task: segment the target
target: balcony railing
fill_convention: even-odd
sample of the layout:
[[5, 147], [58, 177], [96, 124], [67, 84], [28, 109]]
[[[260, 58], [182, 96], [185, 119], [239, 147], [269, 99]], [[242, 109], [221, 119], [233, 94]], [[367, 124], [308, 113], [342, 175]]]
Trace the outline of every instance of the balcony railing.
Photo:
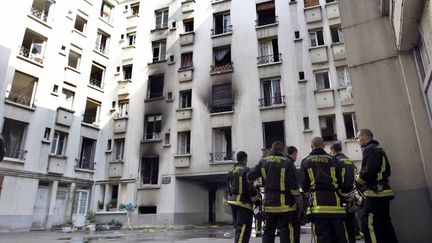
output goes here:
[[95, 50], [106, 55], [108, 55], [109, 50], [108, 49], [104, 44], [96, 43], [95, 46]]
[[17, 149], [15, 150], [10, 151], [6, 150], [5, 157], [16, 159], [23, 161], [25, 160], [25, 156], [27, 152], [28, 151], [24, 150]]
[[213, 65], [211, 67], [211, 72], [214, 73], [224, 71], [232, 71], [233, 69], [233, 63], [231, 62], [229, 63], [228, 63]]
[[90, 85], [97, 87], [101, 89], [103, 88], [103, 82], [100, 80], [94, 79], [90, 79], [89, 82]]
[[259, 99], [260, 103], [260, 107], [268, 107], [280, 105], [285, 104], [285, 96], [281, 96], [279, 95], [280, 96], [275, 96], [264, 98]]
[[270, 16], [260, 17], [260, 15], [256, 21], [255, 19], [256, 23], [256, 26], [263, 26], [271, 24], [274, 24], [278, 22], [278, 16]]
[[33, 7], [32, 7], [30, 11], [30, 14], [35, 17], [39, 19], [44, 22], [47, 22], [47, 19], [48, 13], [40, 10]]
[[26, 58], [41, 64], [43, 64], [43, 58], [42, 54], [38, 53], [31, 53], [29, 49], [27, 47], [21, 46], [20, 47], [19, 55]]
[[101, 12], [101, 13], [100, 17], [107, 22], [111, 24], [113, 23], [114, 19], [112, 15], [113, 14], [111, 14], [107, 12]]
[[114, 154], [112, 158], [114, 160], [119, 161], [123, 160], [123, 154]]
[[233, 161], [234, 159], [235, 152], [233, 151], [230, 151], [226, 152], [216, 152], [210, 153], [211, 161], [212, 162], [230, 161]]
[[14, 103], [15, 103], [34, 108], [35, 106], [32, 100], [32, 97], [27, 95], [21, 95], [23, 94], [9, 92], [8, 97], [5, 99]]
[[161, 23], [163, 24], [156, 25], [155, 28], [156, 30], [160, 30], [163, 29], [168, 28], [168, 23]]
[[231, 33], [232, 31], [232, 25], [227, 25], [229, 26], [225, 26], [222, 28], [217, 28], [211, 29], [212, 35], [218, 35], [227, 33]]
[[95, 166], [95, 162], [91, 161], [87, 161], [79, 160], [76, 166], [77, 169], [94, 170]]
[[224, 104], [218, 105], [212, 105], [210, 108], [210, 113], [219, 113], [224, 112], [233, 111], [233, 104], [231, 103], [232, 104], [228, 104], [222, 105]]
[[257, 63], [258, 65], [270, 63], [280, 62], [282, 60], [281, 57], [281, 53], [276, 54], [278, 55], [268, 55], [257, 57]]
[[152, 99], [159, 98], [163, 97], [163, 92], [152, 92], [148, 95], [147, 99]]
[[160, 133], [156, 133], [148, 134], [146, 133], [145, 137], [145, 141], [159, 140], [161, 139], [161, 135]]

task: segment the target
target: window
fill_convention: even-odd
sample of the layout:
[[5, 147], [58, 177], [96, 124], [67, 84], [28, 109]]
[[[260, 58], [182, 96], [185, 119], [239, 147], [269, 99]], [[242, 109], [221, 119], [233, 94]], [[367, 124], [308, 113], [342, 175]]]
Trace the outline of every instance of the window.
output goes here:
[[167, 28], [168, 18], [168, 9], [164, 9], [162, 10], [158, 10], [155, 12], [156, 28], [157, 29]]
[[347, 139], [354, 139], [356, 136], [358, 129], [358, 127], [355, 113], [345, 113], [347, 114], [343, 114], [345, 127]]
[[151, 184], [152, 185], [156, 185], [158, 184], [159, 164], [159, 157], [144, 157], [142, 158], [141, 167], [141, 176], [142, 184], [147, 185]]
[[153, 62], [156, 62], [166, 60], [166, 40], [162, 40], [162, 41], [153, 42], [152, 47], [153, 45]]
[[231, 48], [229, 45], [228, 47], [216, 48], [214, 50], [214, 68], [215, 70], [219, 70], [232, 69], [231, 54]]
[[221, 112], [232, 111], [233, 109], [233, 104], [232, 93], [231, 84], [223, 84], [221, 85], [216, 85], [212, 87], [212, 96], [211, 109], [211, 113], [216, 113]]
[[119, 119], [121, 117], [127, 117], [128, 115], [128, 104], [129, 100], [119, 100], [118, 105], [118, 115]]
[[58, 85], [53, 85], [53, 88], [52, 93], [57, 94], [58, 92]]
[[184, 91], [180, 91], [180, 108], [182, 109], [186, 108], [190, 108], [191, 107], [192, 95], [192, 90], [186, 90]]
[[112, 147], [112, 141], [113, 140], [109, 139], [107, 141], [107, 151], [111, 151]]
[[325, 141], [336, 141], [337, 139], [337, 135], [335, 129], [336, 128], [335, 121], [335, 117], [334, 115], [331, 115], [327, 116], [321, 116], [319, 117], [319, 121], [321, 132], [322, 137], [324, 140]]
[[84, 123], [96, 125], [99, 121], [99, 116], [101, 103], [99, 102], [88, 98], [86, 102], [86, 105], [83, 120]]
[[169, 145], [170, 143], [170, 133], [165, 133], [164, 139], [164, 143], [165, 145]]
[[295, 39], [299, 39], [300, 37], [300, 32], [299, 31], [295, 31], [294, 33], [295, 35]]
[[68, 60], [68, 66], [73, 68], [77, 70], [78, 70], [80, 65], [81, 55], [78, 53], [74, 51], [70, 50]]
[[100, 16], [100, 17], [106, 21], [111, 23], [113, 19], [112, 17], [113, 15], [114, 6], [105, 1], [104, 0], [101, 7]]
[[7, 95], [7, 100], [11, 102], [17, 103], [22, 105], [30, 107], [34, 107], [34, 102], [38, 79], [32, 76], [16, 71], [15, 72], [13, 80], [10, 90]]
[[305, 8], [309, 7], [318, 6], [319, 4], [319, 0], [304, 0], [304, 2]]
[[337, 0], [326, 0], [326, 4], [327, 3], [335, 2]]
[[181, 56], [181, 69], [189, 68], [193, 66], [193, 53], [191, 52], [187, 53], [182, 53]]
[[156, 76], [151, 76], [149, 77], [148, 90], [147, 98], [150, 99], [163, 97], [164, 78], [164, 76], [162, 75], [154, 75]]
[[299, 72], [299, 80], [304, 80], [305, 78], [304, 72], [302, 71], [303, 72]]
[[328, 71], [320, 71], [322, 72], [317, 72], [315, 73], [316, 87], [317, 90], [328, 89], [330, 89], [331, 88], [330, 83]]
[[183, 132], [179, 132], [178, 135], [178, 146], [177, 150], [178, 154], [190, 154], [190, 131], [187, 131]]
[[46, 0], [34, 0], [30, 11], [31, 15], [45, 22], [47, 22], [49, 12], [50, 8], [54, 1]]
[[260, 26], [276, 23], [275, 6], [275, 5], [274, 1], [270, 1], [262, 3], [256, 5], [257, 13], [257, 25]]
[[171, 101], [172, 100], [173, 100], [172, 92], [168, 92], [167, 95], [167, 100]]
[[130, 65], [126, 65], [122, 67], [123, 71], [123, 77], [125, 80], [129, 80], [132, 79], [132, 74], [133, 66], [132, 64]]
[[108, 49], [110, 36], [106, 33], [100, 30], [98, 30], [95, 45], [95, 50], [106, 55], [108, 55]]
[[224, 12], [222, 13], [218, 13], [214, 15], [214, 22], [213, 35], [217, 35], [231, 32], [232, 31], [232, 27], [230, 17], [230, 12]]
[[1, 197], [1, 192], [3, 187], [4, 175], [0, 175], [0, 195]]
[[311, 43], [311, 47], [321, 46], [325, 44], [324, 42], [323, 31], [324, 30], [320, 29], [318, 30], [310, 31], [309, 34]]
[[77, 166], [77, 168], [90, 170], [94, 170], [94, 161], [96, 144], [96, 140], [85, 137], [82, 137], [81, 141], [81, 145], [80, 156]]
[[85, 33], [86, 28], [87, 24], [87, 20], [79, 15], [76, 15], [76, 17], [74, 25], [74, 29], [77, 30], [82, 33]]
[[276, 79], [266, 80], [262, 81], [262, 97], [260, 100], [261, 106], [267, 107], [270, 106], [275, 105], [282, 104], [283, 100], [283, 96], [281, 95], [280, 78]]
[[277, 37], [272, 39], [260, 40], [259, 43], [259, 52], [260, 56], [258, 58], [258, 64], [264, 64], [268, 63], [279, 62], [280, 60], [280, 56], [278, 46], [278, 41]]
[[103, 81], [104, 77], [105, 67], [93, 62], [91, 69], [91, 71], [89, 83], [91, 85], [102, 89], [103, 87]]
[[62, 92], [60, 98], [61, 98], [61, 102], [60, 106], [67, 109], [72, 110], [73, 106], [74, 98], [74, 92], [71, 91], [66, 89], [62, 89]]
[[130, 32], [132, 33], [127, 33], [126, 38], [127, 36], [127, 46], [134, 46], [135, 44], [136, 36], [136, 32]]
[[26, 29], [22, 43], [20, 48], [19, 55], [30, 60], [43, 65], [45, 46], [46, 46], [47, 38], [29, 29]]
[[305, 132], [306, 130], [310, 130], [309, 117], [303, 117], [303, 123]]
[[270, 149], [273, 142], [278, 141], [285, 143], [284, 121], [275, 121], [273, 122], [264, 122], [263, 125], [263, 130], [264, 144], [265, 148]]
[[113, 160], [123, 160], [124, 158], [124, 151], [125, 139], [123, 138], [119, 139], [114, 139], [113, 158]]
[[23, 150], [26, 132], [28, 124], [17, 120], [13, 120], [8, 118], [4, 118], [4, 122], [2, 132], [5, 142], [5, 157], [17, 159], [21, 160], [25, 160], [25, 155], [26, 151]]
[[139, 206], [138, 209], [138, 213], [141, 214], [156, 214], [157, 212], [157, 206]]
[[194, 30], [194, 20], [192, 17], [191, 19], [187, 19], [183, 20], [184, 31], [185, 33], [189, 32], [193, 32]]
[[148, 140], [154, 140], [159, 139], [161, 138], [160, 133], [161, 133], [162, 121], [162, 116], [159, 114], [155, 115], [148, 115], [146, 116], [145, 133], [145, 139]]
[[340, 26], [334, 26], [330, 27], [330, 30], [332, 38], [332, 42], [335, 43], [344, 42], [344, 39], [342, 29]]
[[49, 140], [51, 129], [51, 128], [46, 127], [45, 129], [44, 136], [44, 140]]
[[339, 67], [341, 68], [337, 68], [338, 84], [339, 87], [346, 87], [350, 85], [350, 79], [347, 67]]
[[56, 130], [54, 133], [52, 145], [51, 150], [51, 154], [58, 155], [63, 155], [65, 154], [67, 139], [67, 133], [66, 133], [59, 131]]
[[213, 137], [211, 159], [212, 162], [233, 160], [232, 141], [231, 127], [224, 127], [222, 128], [214, 128], [213, 131]]
[[139, 11], [140, 3], [139, 2], [131, 4], [131, 9], [132, 15], [138, 15], [139, 13]]

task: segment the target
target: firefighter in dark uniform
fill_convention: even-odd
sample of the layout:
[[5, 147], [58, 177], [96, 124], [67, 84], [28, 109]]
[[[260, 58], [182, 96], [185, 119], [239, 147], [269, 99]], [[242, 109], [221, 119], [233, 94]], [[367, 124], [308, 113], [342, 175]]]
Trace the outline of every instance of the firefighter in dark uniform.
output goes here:
[[277, 141], [272, 144], [272, 148], [268, 156], [260, 160], [258, 164], [249, 171], [248, 179], [252, 181], [260, 177], [262, 180], [264, 191], [263, 211], [265, 219], [263, 230], [264, 230], [262, 243], [273, 243], [275, 240], [275, 232], [277, 227], [280, 237], [280, 242], [284, 242], [294, 243], [295, 239], [293, 227], [292, 223], [296, 213], [296, 207], [297, 199], [300, 195], [295, 170], [294, 161], [285, 155], [284, 150], [284, 143]]
[[313, 138], [311, 146], [312, 150], [309, 156], [304, 159], [301, 164], [302, 182], [302, 188], [304, 192], [309, 194], [309, 205], [307, 211], [307, 216], [311, 219], [313, 235], [316, 243], [347, 243], [348, 241], [344, 223], [345, 209], [342, 204], [338, 191], [342, 185], [342, 181], [341, 168], [337, 159], [325, 152], [324, 147], [325, 147], [324, 140], [320, 137]]
[[355, 243], [357, 234], [359, 236], [359, 227], [356, 215], [356, 207], [353, 196], [352, 191], [354, 190], [354, 186], [355, 174], [358, 172], [352, 160], [342, 153], [342, 148], [340, 143], [333, 143], [330, 147], [331, 153], [339, 162], [341, 167], [342, 181], [343, 185], [341, 189], [342, 201], [345, 206], [346, 211], [345, 222], [349, 243]]
[[[302, 203], [298, 203], [297, 206], [296, 217], [294, 218], [293, 225], [294, 231], [295, 243], [300, 243], [301, 219], [302, 221], [303, 211], [303, 205]], [[297, 159], [298, 155], [298, 151], [296, 147], [292, 146], [288, 146], [287, 148], [286, 146], [286, 154], [294, 163]], [[301, 201], [298, 202], [302, 202], [302, 199]]]
[[246, 166], [247, 162], [247, 154], [243, 151], [237, 152], [237, 163], [233, 167], [233, 168], [228, 174], [227, 186], [229, 195], [228, 202], [231, 206], [234, 226], [235, 230], [235, 234], [234, 243], [245, 243], [249, 242], [252, 227], [253, 213], [253, 204], [259, 204], [259, 199], [256, 191], [252, 183], [248, 181], [247, 176], [250, 169]]
[[362, 227], [366, 243], [398, 243], [391, 220], [389, 210], [390, 204], [390, 200], [394, 199], [393, 191], [389, 185], [390, 169], [389, 161], [386, 154], [377, 141], [373, 139], [373, 133], [368, 129], [360, 129], [357, 135], [357, 142], [361, 145], [363, 157], [362, 164], [360, 172], [355, 181], [357, 188], [362, 191], [365, 197], [363, 204], [363, 210], [361, 220]]

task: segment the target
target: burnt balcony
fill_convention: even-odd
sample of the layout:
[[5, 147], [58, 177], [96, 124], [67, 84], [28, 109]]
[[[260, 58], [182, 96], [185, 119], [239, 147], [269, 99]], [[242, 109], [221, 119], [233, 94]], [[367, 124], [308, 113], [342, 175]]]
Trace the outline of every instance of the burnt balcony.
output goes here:
[[263, 16], [261, 17], [260, 17], [256, 20], [255, 20], [257, 28], [259, 26], [264, 26], [273, 24], [277, 24], [278, 22], [278, 16]]
[[213, 162], [233, 161], [234, 161], [234, 157], [235, 153], [234, 151], [228, 151], [226, 152], [216, 152], [210, 153], [210, 161]]
[[229, 62], [231, 63], [225, 63], [213, 65], [212, 64], [210, 74], [212, 75], [224, 73], [233, 72], [233, 62]]
[[96, 87], [100, 89], [103, 89], [103, 82], [101, 80], [95, 79], [90, 79], [89, 82], [90, 85]]
[[215, 104], [211, 105], [210, 109], [210, 113], [217, 113], [228, 112], [233, 111], [233, 103], [228, 103], [226, 104]]
[[268, 107], [279, 106], [285, 105], [285, 96], [281, 96], [279, 95], [280, 96], [275, 96], [267, 97], [259, 99], [260, 104], [260, 108], [264, 108]]
[[26, 150], [16, 149], [12, 150], [6, 149], [4, 158], [5, 157], [15, 159], [22, 161], [25, 161], [25, 156], [27, 152]]
[[221, 28], [215, 28], [211, 29], [211, 32], [212, 36], [225, 34], [230, 33], [232, 33], [232, 25], [228, 25], [226, 26], [225, 26]]
[[257, 64], [260, 65], [266, 64], [277, 63], [282, 61], [281, 57], [282, 55], [283, 54], [279, 53], [275, 55], [274, 54], [270, 55], [268, 55], [257, 57]]

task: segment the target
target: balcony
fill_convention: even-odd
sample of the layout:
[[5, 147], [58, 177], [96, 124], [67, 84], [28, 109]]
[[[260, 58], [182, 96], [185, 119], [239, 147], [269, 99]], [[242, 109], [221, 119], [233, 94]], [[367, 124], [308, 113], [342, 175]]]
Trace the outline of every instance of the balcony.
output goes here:
[[111, 178], [117, 177], [121, 177], [122, 175], [123, 170], [124, 162], [120, 161], [111, 161], [109, 164], [108, 172], [108, 176]]
[[351, 86], [347, 86], [349, 87], [342, 87], [338, 88], [339, 95], [342, 107], [343, 106], [352, 105], [354, 104], [352, 94], [351, 95], [352, 90]]
[[181, 46], [190, 45], [194, 43], [194, 32], [186, 32], [188, 33], [180, 34], [180, 44]]
[[309, 51], [312, 64], [318, 64], [323, 63], [328, 61], [327, 50], [327, 46], [316, 46], [318, 47], [313, 47], [309, 48]]
[[285, 106], [285, 96], [274, 96], [270, 97], [264, 98], [259, 99], [260, 104], [260, 108], [268, 108]]
[[33, 6], [32, 7], [30, 11], [31, 16], [32, 16], [44, 22], [47, 22], [48, 16], [48, 12], [47, 12], [43, 10], [38, 9]]
[[325, 7], [327, 12], [328, 19], [332, 19], [339, 18], [340, 16], [339, 9], [337, 1], [332, 2], [328, 3], [327, 3]]
[[195, 10], [194, 9], [195, 0], [187, 0], [182, 2], [182, 12], [185, 13], [191, 12]]
[[212, 37], [216, 37], [220, 35], [223, 35], [232, 34], [232, 25], [229, 25], [225, 26], [221, 28], [215, 28], [211, 29], [211, 33]]
[[109, 50], [104, 44], [96, 43], [94, 49], [95, 51], [104, 55], [107, 57], [109, 53]]
[[25, 156], [27, 152], [26, 150], [16, 149], [10, 150], [6, 149], [5, 156], [3, 157], [8, 158], [9, 158], [21, 161], [25, 161], [26, 160]]
[[220, 74], [233, 72], [233, 64], [231, 61], [230, 63], [226, 63], [222, 64], [212, 65], [211, 68], [210, 74], [212, 75], [216, 75]]
[[324, 89], [322, 90], [316, 90], [315, 93], [315, 97], [317, 108], [320, 109], [330, 108], [335, 106], [334, 97], [334, 91], [331, 89]]
[[316, 6], [315, 6], [307, 8], [304, 9], [306, 21], [307, 24], [311, 23], [318, 22], [322, 20], [322, 16], [321, 9], [320, 5]]
[[335, 60], [341, 60], [346, 59], [345, 47], [343, 42], [338, 42], [340, 43], [334, 43], [331, 45], [333, 54]]
[[229, 112], [233, 111], [233, 103], [229, 103], [225, 104], [219, 104], [215, 105], [215, 104], [210, 107], [210, 113], [218, 113]]
[[193, 68], [182, 68], [178, 70], [178, 76], [179, 82], [181, 82], [192, 81], [193, 77]]
[[67, 158], [66, 156], [50, 155], [49, 156], [48, 169], [48, 173], [61, 174], [61, 175], [65, 173], [66, 172]]
[[75, 169], [82, 170], [87, 170], [94, 171], [95, 169], [95, 164], [97, 163], [89, 161], [78, 160], [76, 165]]
[[56, 123], [62, 125], [69, 127], [71, 127], [73, 122], [73, 117], [74, 111], [64, 108], [60, 107], [57, 109]]
[[118, 80], [118, 87], [117, 94], [120, 96], [125, 96], [129, 95], [130, 92], [129, 87], [132, 81], [129, 79]]
[[174, 160], [175, 168], [188, 168], [190, 165], [190, 161], [191, 155], [189, 154], [179, 154], [181, 155], [176, 155], [174, 156]]
[[260, 17], [256, 20], [255, 20], [257, 29], [258, 28], [261, 27], [264, 27], [270, 25], [274, 25], [278, 24], [278, 16], [262, 16], [264, 17]]
[[125, 133], [126, 133], [127, 129], [127, 125], [128, 117], [126, 116], [120, 116], [118, 114], [116, 118], [114, 118], [114, 134]]
[[192, 117], [192, 108], [184, 108], [180, 109], [177, 109], [177, 113], [176, 114], [177, 120], [190, 120]]
[[28, 48], [24, 46], [20, 46], [19, 55], [21, 57], [36, 63], [41, 65], [42, 67], [44, 59], [44, 58], [41, 53], [31, 53], [29, 49]]
[[262, 65], [271, 64], [281, 63], [282, 59], [281, 58], [282, 54], [280, 53], [276, 54], [278, 55], [268, 55], [257, 57], [257, 64], [258, 66]]
[[210, 153], [210, 161], [213, 162], [224, 162], [228, 161], [231, 162], [235, 160], [234, 158], [235, 152], [233, 151], [230, 151], [226, 152], [216, 152]]
[[103, 82], [101, 80], [95, 79], [90, 79], [89, 81], [89, 85], [95, 87], [99, 89], [103, 89]]

